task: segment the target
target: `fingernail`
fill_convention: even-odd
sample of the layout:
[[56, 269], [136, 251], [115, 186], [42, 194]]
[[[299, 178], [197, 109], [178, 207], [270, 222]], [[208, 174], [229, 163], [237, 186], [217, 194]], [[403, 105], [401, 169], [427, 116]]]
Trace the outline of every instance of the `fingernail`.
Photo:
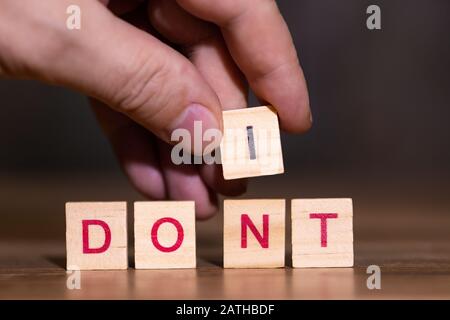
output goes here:
[[183, 141], [184, 147], [190, 148], [190, 152], [197, 155], [202, 155], [203, 145], [203, 134], [206, 130], [211, 129], [221, 130], [218, 121], [212, 112], [204, 106], [200, 104], [195, 103], [190, 105], [184, 110], [180, 116], [173, 121], [173, 125], [171, 126], [169, 136], [177, 129], [186, 129], [191, 134], [191, 143]]
[[309, 118], [311, 125], [313, 122], [313, 117], [311, 111], [310, 114]]

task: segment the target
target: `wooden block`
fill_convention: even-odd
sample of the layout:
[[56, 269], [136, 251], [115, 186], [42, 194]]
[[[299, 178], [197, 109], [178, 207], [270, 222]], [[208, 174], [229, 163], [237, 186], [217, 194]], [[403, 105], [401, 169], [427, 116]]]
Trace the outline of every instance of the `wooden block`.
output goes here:
[[66, 232], [67, 270], [87, 270], [118, 269], [128, 269], [126, 202], [70, 202], [66, 204]]
[[277, 115], [273, 108], [265, 106], [234, 110], [224, 111], [223, 116], [224, 133], [221, 141], [220, 152], [224, 178], [227, 180], [248, 177], [279, 174], [284, 172], [280, 135]]
[[182, 268], [196, 268], [196, 243], [195, 220], [195, 205], [194, 201], [156, 201], [154, 202], [135, 202], [134, 207], [135, 227], [135, 263], [136, 269], [159, 269]]
[[224, 268], [271, 268], [284, 267], [285, 263], [285, 199], [259, 199], [257, 200], [224, 200]]
[[353, 216], [352, 199], [293, 199], [292, 204], [291, 216], [292, 218], [292, 262], [294, 268], [325, 267], [353, 267], [353, 233], [352, 222]]

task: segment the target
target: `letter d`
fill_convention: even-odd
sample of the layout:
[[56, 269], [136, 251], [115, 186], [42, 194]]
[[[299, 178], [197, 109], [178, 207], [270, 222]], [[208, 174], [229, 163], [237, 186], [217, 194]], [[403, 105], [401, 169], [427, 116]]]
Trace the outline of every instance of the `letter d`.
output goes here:
[[[82, 220], [83, 247], [83, 254], [96, 254], [105, 252], [110, 246], [111, 242], [111, 232], [109, 227], [107, 223], [101, 220]], [[105, 234], [105, 240], [102, 246], [95, 248], [91, 248], [89, 244], [89, 226], [93, 225], [100, 226], [103, 230]]]

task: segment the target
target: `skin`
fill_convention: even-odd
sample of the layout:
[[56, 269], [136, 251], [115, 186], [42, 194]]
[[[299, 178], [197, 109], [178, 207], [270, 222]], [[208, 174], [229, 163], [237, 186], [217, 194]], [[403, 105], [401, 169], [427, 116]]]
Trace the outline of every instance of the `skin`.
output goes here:
[[[302, 133], [308, 130], [312, 123], [306, 84], [289, 31], [274, 0], [150, 0], [1, 0], [0, 5], [0, 77], [33, 79], [74, 89], [88, 95], [100, 125], [110, 140], [121, 165], [133, 185], [150, 199], [196, 200], [197, 218], [208, 218], [217, 211], [217, 193], [232, 196], [245, 192], [246, 180], [223, 181], [220, 165], [174, 165], [170, 160], [170, 133], [177, 128], [191, 129], [194, 120], [202, 120], [204, 128], [222, 128], [221, 110], [246, 107], [249, 86], [263, 103], [271, 104], [277, 109], [282, 129], [294, 133]], [[81, 7], [81, 30], [66, 29], [67, 7], [73, 3]]]

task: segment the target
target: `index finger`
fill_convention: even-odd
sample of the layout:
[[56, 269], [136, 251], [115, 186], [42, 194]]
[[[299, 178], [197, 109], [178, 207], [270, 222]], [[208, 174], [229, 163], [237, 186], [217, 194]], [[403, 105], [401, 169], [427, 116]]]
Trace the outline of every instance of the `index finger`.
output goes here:
[[180, 5], [193, 14], [205, 20], [218, 24], [221, 28], [229, 50], [235, 61], [246, 77], [251, 87], [258, 98], [274, 106], [278, 112], [282, 128], [291, 132], [304, 132], [310, 128], [312, 120], [306, 83], [289, 30], [274, 0], [238, 0], [222, 1], [200, 0], [177, 0]]

